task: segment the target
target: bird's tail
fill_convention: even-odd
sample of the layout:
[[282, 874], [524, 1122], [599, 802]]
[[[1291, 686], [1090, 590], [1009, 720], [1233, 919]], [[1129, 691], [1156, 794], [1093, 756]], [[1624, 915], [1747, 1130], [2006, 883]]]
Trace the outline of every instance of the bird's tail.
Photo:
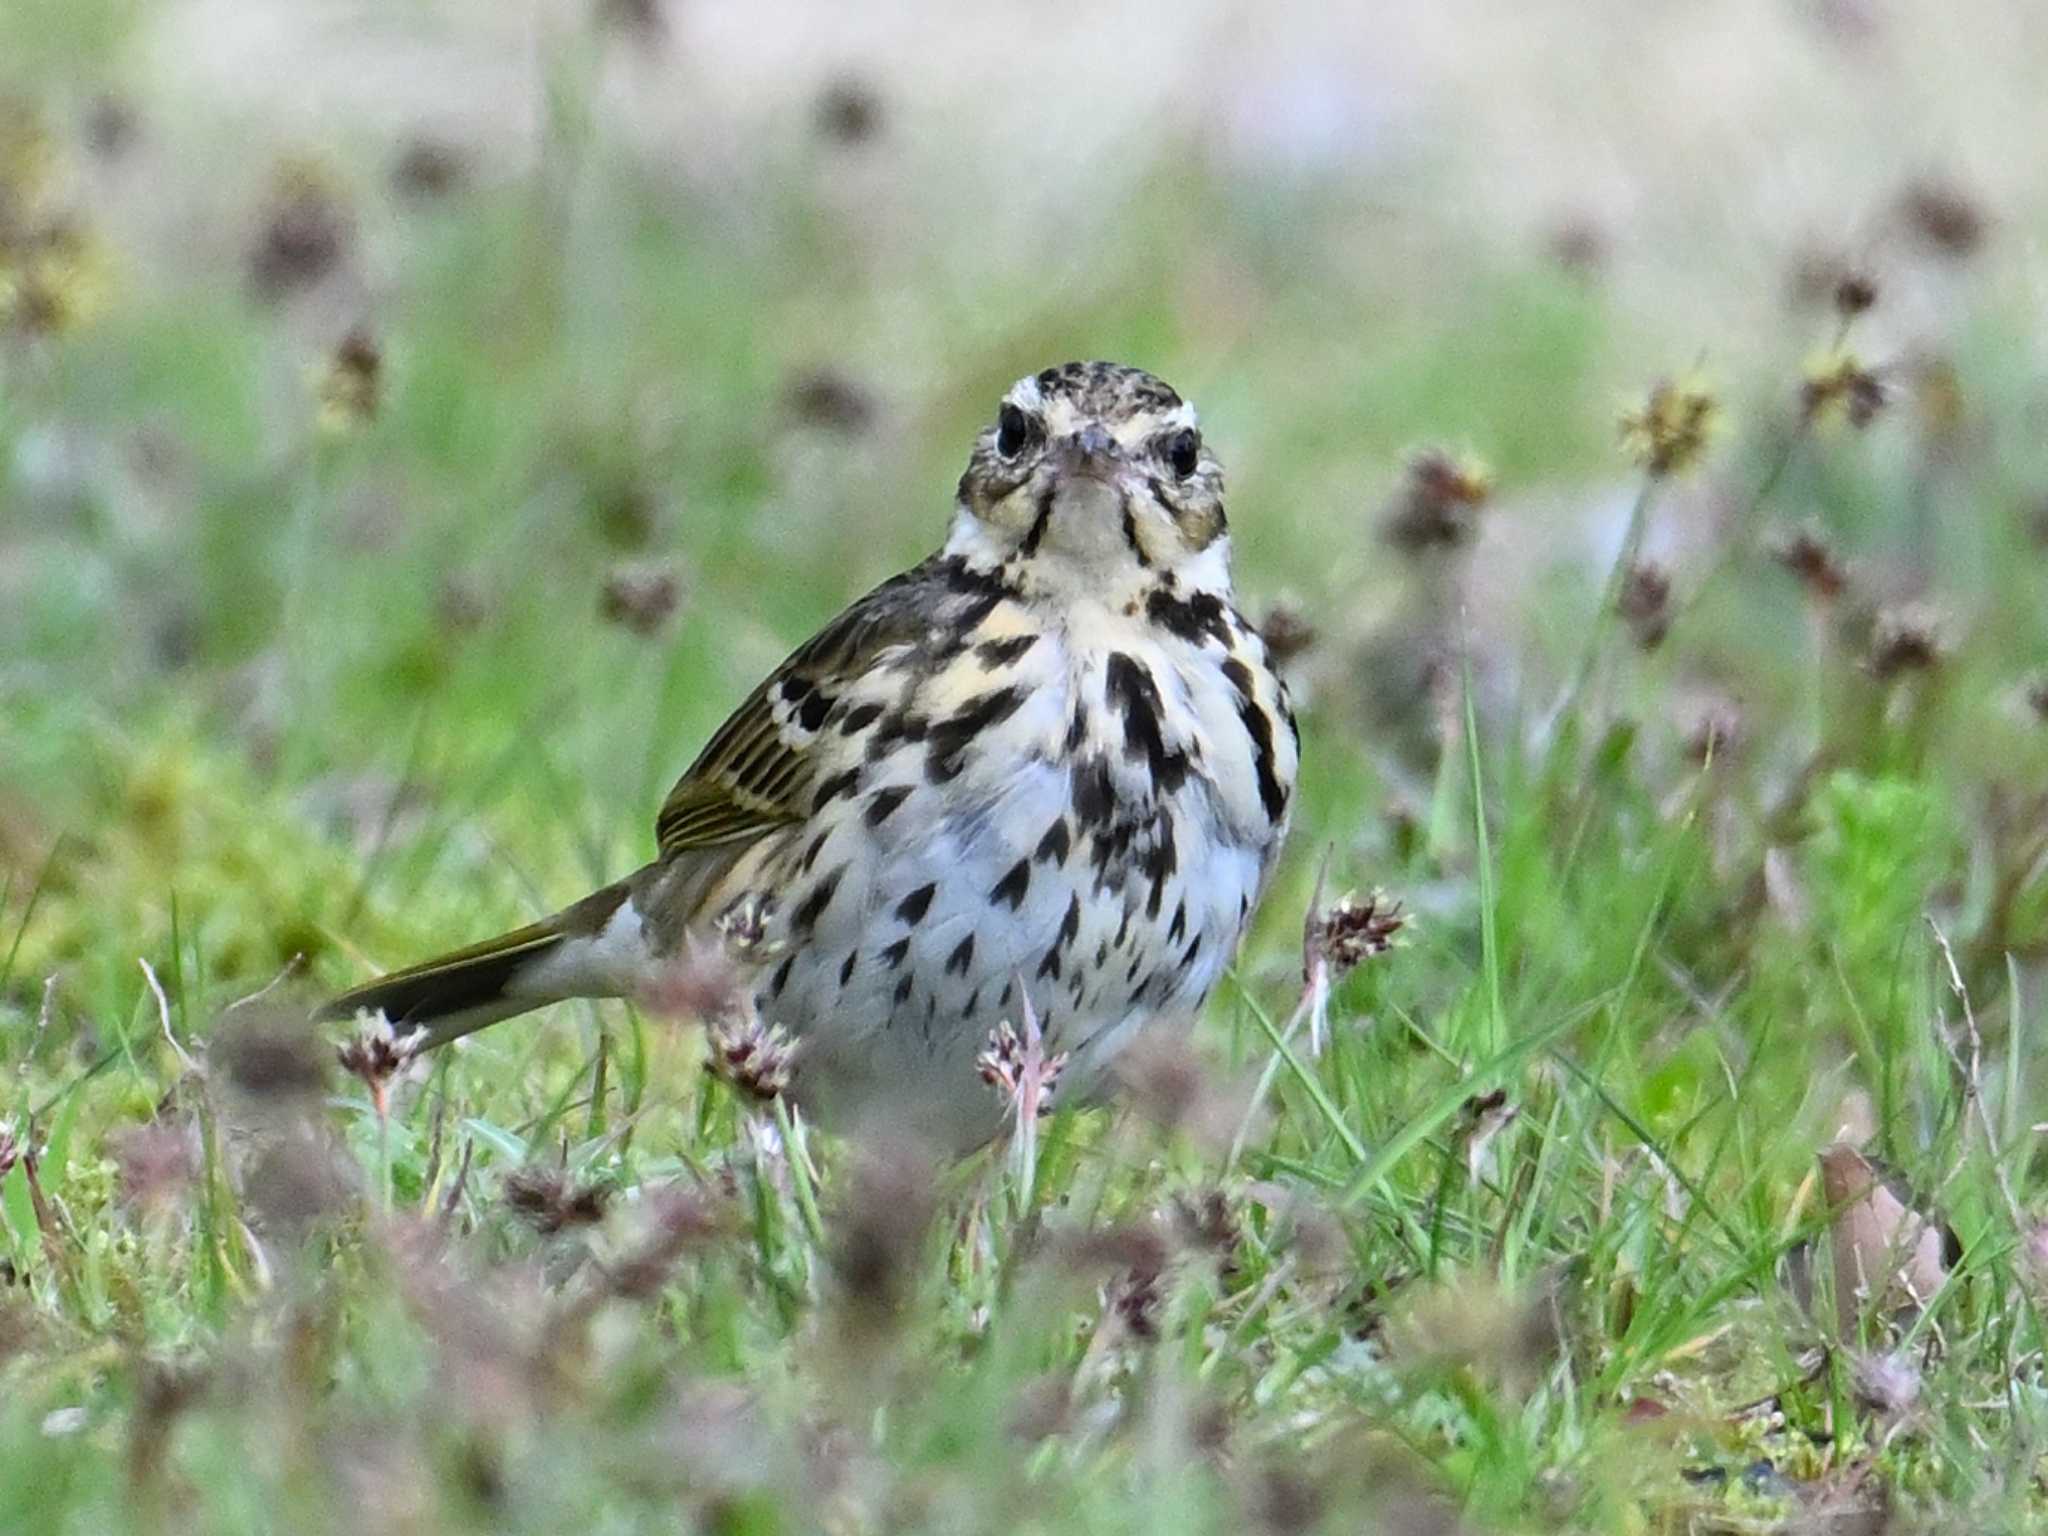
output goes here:
[[[621, 942], [638, 942], [638, 915], [630, 903], [629, 883], [623, 881], [599, 891], [559, 913], [528, 926], [388, 974], [339, 994], [320, 1008], [315, 1018], [327, 1020], [351, 1017], [361, 1011], [381, 1012], [399, 1032], [424, 1029], [423, 1048], [437, 1046], [496, 1022], [568, 997], [617, 995], [622, 990], [614, 955]], [[629, 926], [632, 934], [614, 931]]]

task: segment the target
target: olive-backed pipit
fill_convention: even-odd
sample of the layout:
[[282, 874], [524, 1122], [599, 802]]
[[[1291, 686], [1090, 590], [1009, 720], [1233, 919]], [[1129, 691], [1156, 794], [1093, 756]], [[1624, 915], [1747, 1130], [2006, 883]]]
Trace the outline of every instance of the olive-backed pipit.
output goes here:
[[744, 929], [753, 1007], [798, 1040], [790, 1091], [807, 1112], [837, 1126], [874, 1119], [949, 1147], [972, 1148], [999, 1128], [1001, 1108], [975, 1066], [994, 1029], [1031, 1008], [1050, 1050], [1070, 1053], [1059, 1094], [1099, 1092], [1116, 1053], [1148, 1021], [1192, 1019], [1233, 954], [1285, 835], [1297, 766], [1297, 736], [1286, 693], [1257, 634], [1233, 605], [1221, 470], [1202, 442], [1193, 410], [1165, 383], [1133, 367], [1076, 362], [1019, 380], [974, 445], [942, 550], [861, 598], [783, 662], [714, 735], [659, 809], [655, 861], [542, 922], [353, 989], [326, 1007], [328, 1017], [372, 1008], [433, 1044], [569, 996], [644, 996], [707, 934]]

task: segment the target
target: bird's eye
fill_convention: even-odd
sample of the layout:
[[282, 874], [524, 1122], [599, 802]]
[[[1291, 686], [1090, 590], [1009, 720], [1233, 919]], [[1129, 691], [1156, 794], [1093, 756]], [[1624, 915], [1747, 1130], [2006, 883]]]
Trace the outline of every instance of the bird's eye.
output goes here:
[[998, 453], [1005, 458], [1013, 458], [1023, 451], [1033, 437], [1035, 427], [1032, 420], [1020, 407], [1006, 403], [999, 413], [997, 434], [995, 446]]
[[1166, 460], [1176, 476], [1184, 479], [1194, 474], [1199, 464], [1200, 436], [1192, 429], [1182, 429], [1167, 440], [1165, 447]]

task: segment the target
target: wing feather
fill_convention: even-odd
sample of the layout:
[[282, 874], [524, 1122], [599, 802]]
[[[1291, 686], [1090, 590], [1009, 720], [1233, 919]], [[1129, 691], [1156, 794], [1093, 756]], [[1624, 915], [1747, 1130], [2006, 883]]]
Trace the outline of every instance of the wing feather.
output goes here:
[[[935, 603], [957, 589], [947, 578], [947, 564], [934, 559], [883, 584], [852, 605], [783, 662], [718, 729], [669, 794], [657, 816], [656, 833], [661, 858], [670, 859], [690, 851], [757, 838], [808, 818], [818, 776], [818, 741], [831, 732], [830, 709], [850, 682], [866, 675], [886, 649], [921, 642], [930, 632]], [[819, 724], [805, 727], [805, 712]]]

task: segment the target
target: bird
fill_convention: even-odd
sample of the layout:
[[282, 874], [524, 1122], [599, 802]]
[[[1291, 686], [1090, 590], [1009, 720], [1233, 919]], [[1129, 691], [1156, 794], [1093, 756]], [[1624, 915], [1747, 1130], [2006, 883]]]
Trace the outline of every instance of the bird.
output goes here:
[[542, 921], [346, 990], [319, 1011], [327, 1019], [377, 1013], [424, 1048], [570, 997], [642, 997], [707, 935], [741, 957], [753, 1014], [794, 1042], [786, 1093], [808, 1120], [834, 1131], [889, 1133], [965, 1154], [999, 1134], [1006, 1110], [976, 1065], [999, 1030], [1027, 1017], [1048, 1051], [1064, 1055], [1056, 1099], [1088, 1103], [1114, 1094], [1116, 1057], [1145, 1028], [1189, 1025], [1229, 965], [1274, 871], [1291, 820], [1301, 748], [1288, 692], [1233, 596], [1222, 470], [1189, 403], [1151, 372], [1108, 362], [1072, 362], [1017, 380], [974, 441], [940, 550], [859, 598], [788, 656], [714, 732], [658, 810], [653, 861]]

